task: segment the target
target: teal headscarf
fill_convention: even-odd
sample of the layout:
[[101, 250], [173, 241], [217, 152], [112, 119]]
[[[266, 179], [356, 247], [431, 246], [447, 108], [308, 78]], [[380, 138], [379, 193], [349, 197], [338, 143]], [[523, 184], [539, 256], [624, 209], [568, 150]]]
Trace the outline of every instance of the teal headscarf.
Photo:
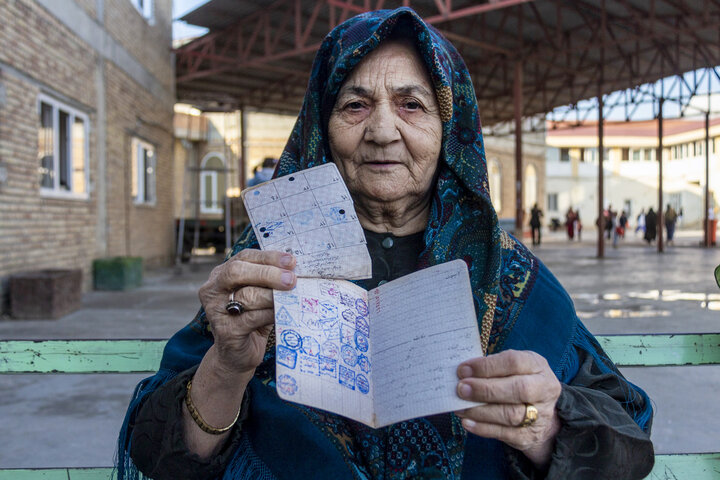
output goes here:
[[[351, 70], [384, 40], [392, 36], [408, 37], [414, 42], [428, 69], [439, 104], [443, 130], [441, 156], [424, 238], [425, 247], [417, 262], [417, 269], [459, 258], [468, 264], [483, 345], [489, 353], [511, 348], [533, 350], [544, 356], [559, 379], [568, 383], [578, 371], [578, 348], [590, 352], [605, 373], [618, 374], [593, 338], [578, 320], [569, 296], [545, 267], [524, 246], [500, 229], [490, 199], [480, 119], [471, 78], [463, 61], [453, 45], [409, 8], [363, 13], [339, 25], [326, 37], [315, 58], [305, 99], [296, 124], [276, 170], [278, 177], [331, 161], [328, 145], [327, 124], [337, 93]], [[223, 478], [404, 478], [411, 476], [454, 478], [505, 478], [505, 460], [501, 443], [467, 434], [453, 414], [409, 421], [376, 430], [320, 410], [284, 402], [276, 395], [274, 377], [274, 348], [269, 348], [248, 389], [250, 409], [248, 419], [242, 424], [241, 444]], [[128, 456], [131, 420], [146, 396], [180, 372], [198, 364], [213, 341], [202, 309], [193, 321], [168, 342], [159, 373], [137, 386], [119, 441], [118, 472], [121, 479], [137, 475]], [[639, 389], [626, 392], [629, 401], [640, 395], [645, 401], [643, 411], [633, 411], [631, 400], [626, 405], [636, 422], [645, 429], [652, 412], [646, 395]], [[233, 254], [245, 248], [258, 248], [252, 229], [247, 229], [235, 246]]]

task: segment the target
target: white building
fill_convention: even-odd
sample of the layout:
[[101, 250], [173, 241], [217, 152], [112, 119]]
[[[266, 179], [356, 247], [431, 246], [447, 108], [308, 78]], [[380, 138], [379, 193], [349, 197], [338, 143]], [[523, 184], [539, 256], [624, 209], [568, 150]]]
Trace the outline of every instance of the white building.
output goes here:
[[[547, 134], [546, 189], [546, 221], [557, 218], [563, 223], [568, 208], [579, 209], [583, 227], [594, 229], [598, 210], [598, 151], [597, 122], [586, 122], [576, 126], [565, 124], [548, 124]], [[613, 210], [627, 212], [633, 227], [640, 209], [658, 208], [658, 164], [656, 157], [658, 142], [658, 126], [656, 120], [629, 122], [605, 122], [604, 133], [604, 207], [611, 205]], [[680, 227], [701, 228], [704, 214], [705, 160], [705, 130], [704, 119], [673, 119], [663, 121], [663, 211], [668, 203], [681, 213]], [[720, 119], [710, 119], [710, 206], [717, 211], [720, 187]]]

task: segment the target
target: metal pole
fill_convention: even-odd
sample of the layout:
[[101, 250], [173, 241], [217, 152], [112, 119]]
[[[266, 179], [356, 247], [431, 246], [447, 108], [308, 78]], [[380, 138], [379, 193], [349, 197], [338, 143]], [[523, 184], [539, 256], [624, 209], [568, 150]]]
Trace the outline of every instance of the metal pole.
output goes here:
[[[710, 112], [708, 107], [708, 111], [705, 116], [705, 177], [704, 200], [704, 247], [710, 247], [709, 209], [710, 207], [709, 198], [709, 159], [710, 149], [709, 126], [709, 122]], [[709, 92], [707, 96], [710, 96]]]
[[246, 185], [245, 176], [245, 170], [247, 163], [247, 144], [246, 140], [247, 134], [247, 114], [244, 106], [241, 107], [240, 114], [240, 137], [239, 139], [240, 145], [239, 178], [241, 191]]
[[523, 229], [523, 198], [522, 175], [522, 104], [523, 100], [522, 95], [523, 77], [522, 63], [518, 61], [515, 63], [514, 80], [514, 106], [515, 128], [515, 158], [516, 180], [516, 211], [515, 234], [519, 239], [522, 239]]
[[604, 205], [604, 115], [604, 102], [602, 90], [602, 79], [598, 84], [598, 93], [597, 97], [598, 105], [598, 156], [599, 160], [598, 175], [598, 216], [599, 220], [598, 225], [598, 234], [597, 257], [604, 258], [604, 243], [605, 219], [603, 215]]
[[664, 224], [663, 215], [663, 160], [662, 156], [663, 148], [663, 116], [664, 92], [662, 91], [659, 99], [658, 122], [658, 141], [657, 158], [659, 169], [658, 201], [657, 226], [658, 240], [657, 247], [658, 253], [662, 253], [664, 250], [663, 237], [663, 228]]

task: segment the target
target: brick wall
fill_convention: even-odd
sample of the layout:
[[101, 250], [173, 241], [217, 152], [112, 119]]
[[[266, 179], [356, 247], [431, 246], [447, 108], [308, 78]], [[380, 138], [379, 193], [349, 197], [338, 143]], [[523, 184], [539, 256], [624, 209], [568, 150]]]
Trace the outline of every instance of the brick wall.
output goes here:
[[[3, 313], [3, 287], [11, 274], [30, 269], [53, 268], [79, 268], [83, 270], [86, 290], [91, 286], [91, 265], [94, 258], [116, 255], [140, 255], [148, 266], [170, 263], [173, 251], [172, 178], [172, 95], [156, 98], [118, 65], [107, 59], [102, 60], [94, 45], [85, 42], [66, 25], [32, 0], [0, 0], [0, 46], [0, 167], [7, 171], [8, 180], [0, 185], [0, 313]], [[86, 198], [59, 198], [40, 193], [38, 166], [38, 97], [40, 93], [88, 116], [89, 193]], [[156, 22], [149, 26], [127, 0], [105, 0], [104, 19], [115, 22], [107, 28], [119, 45], [129, 52], [172, 94], [173, 74], [170, 52], [170, 0], [156, 0]], [[130, 194], [131, 139], [135, 135], [154, 145], [157, 157], [157, 203], [151, 207], [134, 206]], [[99, 24], [95, 0], [77, 0], [75, 5]], [[106, 163], [104, 179], [99, 178], [99, 161], [104, 150]], [[99, 100], [98, 79], [104, 80], [104, 98]], [[101, 210], [106, 212], [107, 222], [99, 226]], [[105, 145], [98, 145], [101, 130], [105, 132]], [[98, 242], [99, 233], [106, 233], [107, 243]], [[100, 106], [104, 106], [105, 116], [102, 122]], [[104, 183], [105, 195], [99, 194]]]

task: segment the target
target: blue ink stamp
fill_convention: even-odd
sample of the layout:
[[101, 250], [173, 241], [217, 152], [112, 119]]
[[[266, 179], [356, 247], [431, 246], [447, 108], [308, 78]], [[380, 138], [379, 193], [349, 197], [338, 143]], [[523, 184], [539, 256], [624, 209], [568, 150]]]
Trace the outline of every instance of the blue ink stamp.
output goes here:
[[346, 221], [346, 210], [342, 207], [333, 206], [328, 210], [328, 215], [334, 222], [339, 223]]
[[[288, 293], [284, 293], [280, 294], [275, 294], [275, 300], [279, 303], [285, 305], [294, 305], [298, 304], [298, 299], [297, 295]], [[290, 249], [291, 251], [287, 253], [292, 253], [292, 249]]]
[[340, 303], [349, 307], [353, 307], [354, 305], [354, 301], [352, 296], [341, 292], [339, 293], [340, 297]]
[[281, 335], [282, 343], [286, 346], [291, 349], [296, 350], [302, 347], [302, 338], [300, 334], [293, 330], [284, 330]]
[[347, 368], [342, 365], [339, 365], [339, 383], [343, 385], [352, 390], [355, 390], [355, 372], [352, 370]]
[[366, 302], [362, 299], [358, 298], [355, 303], [355, 307], [359, 314], [364, 317], [368, 316], [369, 311]]
[[369, 342], [367, 337], [361, 333], [356, 331], [355, 335], [355, 339], [354, 337], [356, 347], [359, 351], [363, 352], [367, 352], [369, 347]]
[[291, 376], [287, 374], [283, 374], [278, 377], [277, 382], [277, 389], [282, 393], [286, 395], [291, 396], [295, 394], [298, 390], [298, 386], [296, 380]]
[[330, 302], [321, 302], [319, 306], [319, 311], [320, 317], [324, 319], [333, 318], [337, 318], [338, 314], [338, 306]]
[[306, 374], [312, 375], [319, 376], [319, 365], [318, 358], [316, 357], [304, 355], [300, 355], [299, 363], [300, 367], [300, 372]]
[[319, 374], [325, 376], [329, 376], [335, 378], [337, 377], [337, 360], [328, 357], [320, 356], [318, 357], [319, 363]]
[[361, 393], [366, 394], [369, 392], [369, 382], [367, 378], [363, 375], [359, 373], [356, 377], [356, 382], [357, 388]]
[[370, 336], [370, 325], [365, 317], [357, 317], [355, 320], [355, 327], [357, 331], [368, 337]]
[[354, 328], [348, 326], [344, 324], [340, 324], [340, 338], [342, 344], [350, 345], [354, 345], [354, 336], [355, 332]]
[[295, 369], [297, 361], [297, 352], [282, 345], [278, 345], [276, 350], [278, 363], [287, 367], [291, 369]]
[[327, 342], [322, 345], [321, 350], [322, 355], [331, 359], [338, 360], [340, 351], [336, 343], [331, 342]]
[[342, 312], [342, 316], [344, 320], [352, 324], [355, 321], [356, 315], [354, 311], [350, 309], [347, 309]]
[[355, 366], [357, 363], [357, 354], [354, 348], [348, 345], [343, 345], [341, 348], [341, 356], [344, 363], [349, 366]]
[[276, 316], [276, 320], [279, 325], [288, 326], [294, 326], [296, 325], [294, 320], [287, 309], [283, 306], [277, 311]]
[[301, 349], [304, 354], [312, 356], [316, 356], [319, 354], [320, 350], [319, 342], [315, 338], [311, 336], [305, 336], [302, 340], [302, 344]]
[[369, 373], [371, 368], [370, 363], [368, 357], [362, 354], [360, 354], [357, 359], [357, 364], [362, 371], [366, 373]]

